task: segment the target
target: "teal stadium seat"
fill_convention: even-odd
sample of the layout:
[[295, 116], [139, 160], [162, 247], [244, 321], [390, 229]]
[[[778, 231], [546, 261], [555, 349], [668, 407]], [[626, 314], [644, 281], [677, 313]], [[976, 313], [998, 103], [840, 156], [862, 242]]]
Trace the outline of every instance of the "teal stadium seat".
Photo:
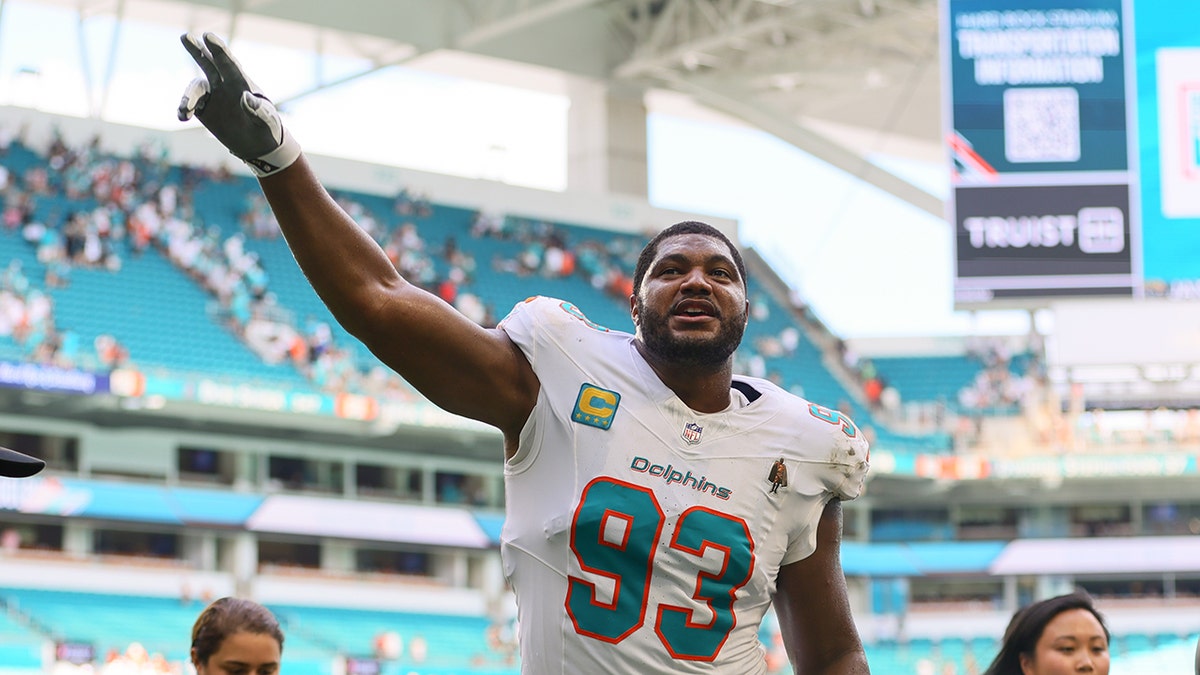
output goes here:
[[45, 642], [45, 638], [7, 614], [0, 613], [0, 662], [5, 668], [24, 669], [36, 669], [42, 666], [42, 647]]
[[919, 402], [945, 402], [950, 408], [957, 408], [958, 392], [963, 388], [970, 385], [982, 368], [980, 362], [965, 355], [943, 356], [871, 357], [878, 373], [900, 392], [904, 401]]
[[[983, 368], [983, 364], [976, 358], [964, 354], [940, 356], [871, 357], [871, 361], [879, 374], [900, 392], [902, 399], [907, 402], [934, 403], [941, 402], [951, 411], [960, 411], [959, 391], [971, 385]], [[1010, 358], [1008, 370], [1015, 378], [1025, 375], [1033, 355], [1022, 352]], [[992, 410], [990, 414], [1012, 414], [1018, 411], [1014, 405], [1004, 410]]]
[[188, 657], [191, 627], [203, 606], [197, 603], [181, 603], [180, 599], [41, 590], [0, 588], [0, 599], [47, 630], [51, 639], [90, 642], [101, 656], [112, 650], [123, 652], [131, 642], [140, 642], [151, 654], [160, 653], [170, 660], [182, 660]]
[[[515, 675], [517, 667], [502, 662], [502, 657], [490, 649], [485, 635], [490, 622], [484, 617], [428, 614], [283, 605], [271, 605], [270, 609], [288, 626], [288, 639], [297, 636], [319, 645], [332, 652], [352, 656], [370, 656], [373, 652], [373, 638], [384, 632], [396, 632], [404, 643], [400, 658], [387, 664], [401, 674], [416, 671], [423, 673], [487, 673]], [[409, 647], [416, 636], [421, 636], [427, 644], [427, 654], [421, 662], [414, 661]]]

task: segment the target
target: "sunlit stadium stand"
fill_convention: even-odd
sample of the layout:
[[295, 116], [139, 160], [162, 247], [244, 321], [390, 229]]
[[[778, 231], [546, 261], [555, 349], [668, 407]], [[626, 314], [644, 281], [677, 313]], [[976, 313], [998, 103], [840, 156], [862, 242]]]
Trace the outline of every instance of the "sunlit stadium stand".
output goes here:
[[[0, 593], [8, 606], [47, 632], [47, 637], [57, 642], [80, 642], [92, 644], [100, 655], [111, 651], [124, 652], [131, 641], [140, 642], [150, 654], [160, 653], [172, 660], [186, 659], [189, 647], [187, 639], [200, 606], [190, 603], [182, 603], [177, 599], [4, 588]], [[104, 621], [97, 621], [96, 616], [104, 616]], [[81, 612], [80, 607], [88, 607], [89, 611]]]
[[[286, 634], [285, 652], [290, 671], [317, 675], [328, 672], [337, 657], [376, 658], [374, 639], [386, 632], [396, 632], [410, 648], [388, 661], [384, 673], [422, 672], [430, 675], [468, 671], [481, 674], [515, 673], [513, 665], [501, 663], [501, 655], [491, 651], [485, 635], [489, 624], [485, 618], [311, 607], [271, 606]], [[29, 648], [42, 642], [88, 644], [99, 654], [124, 653], [132, 642], [138, 642], [150, 655], [159, 654], [172, 661], [187, 660], [191, 626], [204, 603], [173, 598], [0, 588], [0, 598], [13, 616], [0, 619], [0, 657], [5, 664], [38, 666], [41, 662], [40, 648]], [[426, 652], [415, 657], [412, 643], [423, 640]]]
[[[125, 242], [115, 242], [122, 259], [120, 271], [81, 267], [70, 271], [71, 282], [62, 288], [42, 289], [53, 298], [56, 326], [77, 333], [85, 345], [101, 334], [111, 334], [129, 349], [130, 357], [139, 367], [252, 381], [269, 381], [304, 387], [306, 379], [288, 362], [272, 365], [259, 358], [211, 311], [214, 301], [201, 286], [168, 261], [163, 251], [127, 252]], [[457, 293], [475, 293], [497, 320], [532, 292], [569, 299], [598, 324], [631, 331], [627, 300], [586, 277], [590, 262], [631, 275], [639, 238], [613, 234], [589, 227], [505, 215], [500, 235], [480, 235], [471, 228], [479, 212], [432, 203], [424, 213], [397, 214], [396, 199], [358, 192], [338, 191], [337, 196], [350, 201], [381, 225], [380, 241], [408, 222], [415, 226], [438, 280], [445, 278], [447, 263], [440, 253], [449, 241], [476, 261], [472, 276], [458, 285]], [[748, 328], [742, 363], [761, 358], [761, 373], [829, 408], [844, 408], [873, 438], [877, 447], [903, 453], [949, 450], [949, 438], [943, 433], [908, 433], [896, 431], [861, 399], [851, 376], [835, 374], [827, 364], [837, 360], [813, 340], [795, 312], [754, 274], [774, 274], [763, 264], [753, 265], [749, 292], [756, 316]], [[337, 324], [301, 274], [281, 236], [245, 236], [244, 249], [257, 255], [270, 280], [267, 288], [284, 320], [300, 328], [314, 320], [328, 324], [338, 348], [349, 351], [360, 373], [379, 366], [379, 362]], [[246, 177], [217, 177], [185, 168], [172, 168], [166, 175], [168, 184], [183, 186], [194, 212], [194, 226], [222, 241], [244, 234], [258, 187]], [[38, 261], [33, 244], [22, 241], [18, 230], [0, 234], [0, 252], [20, 261], [27, 276], [36, 281], [45, 275], [46, 265]], [[38, 198], [37, 216], [54, 229], [73, 211], [94, 207], [94, 199]], [[540, 269], [540, 256], [549, 237], [580, 258], [577, 273], [551, 274]], [[777, 343], [782, 332], [791, 329], [797, 342], [784, 353], [755, 354], [762, 339]], [[22, 145], [16, 145], [14, 175], [46, 161]], [[516, 261], [532, 249], [535, 260], [533, 267], [518, 274], [502, 263]], [[601, 260], [582, 260], [599, 250]]]
[[[71, 286], [53, 291], [56, 320], [60, 328], [68, 328], [90, 339], [102, 334], [111, 334], [124, 344], [142, 366], [186, 372], [222, 374], [234, 378], [302, 383], [302, 379], [290, 364], [274, 366], [265, 363], [231, 333], [209, 317], [205, 310], [208, 300], [202, 290], [171, 266], [166, 259], [151, 253], [127, 259], [120, 272], [88, 269], [73, 270]], [[120, 298], [120, 305], [115, 304], [113, 298]]]
[[0, 614], [0, 662], [6, 666], [16, 668], [40, 668], [42, 664], [42, 642], [40, 636], [13, 616], [14, 610], [8, 608], [5, 603], [4, 613]]
[[957, 407], [958, 391], [972, 383], [982, 367], [978, 360], [965, 355], [949, 356], [872, 357], [872, 361], [881, 375], [900, 391], [906, 401], [943, 402], [953, 407]]
[[[870, 360], [881, 376], [898, 389], [905, 401], [912, 403], [939, 403], [956, 412], [972, 412], [962, 408], [959, 395], [962, 390], [973, 385], [981, 373], [988, 368], [980, 354], [959, 354], [938, 356], [873, 356]], [[1025, 376], [1034, 357], [1028, 353], [1020, 353], [1009, 358], [1000, 366], [1014, 378]], [[990, 406], [983, 413], [995, 415], [1012, 414], [1018, 412], [1018, 404]]]
[[[299, 636], [314, 644], [324, 645], [331, 653], [363, 658], [374, 658], [376, 641], [383, 633], [392, 632], [400, 637], [400, 654], [388, 666], [388, 671], [404, 673], [418, 668], [420, 672], [440, 673], [468, 670], [473, 673], [514, 673], [513, 665], [502, 663], [500, 654], [493, 651], [486, 640], [490, 623], [485, 618], [330, 608], [271, 605], [270, 609], [286, 624], [289, 636]], [[419, 656], [414, 655], [413, 642], [424, 642]]]
[[[285, 655], [291, 672], [313, 675], [328, 675], [336, 659], [348, 657], [366, 660], [376, 659], [377, 639], [387, 632], [399, 636], [399, 655], [381, 662], [381, 673], [435, 675], [467, 672], [476, 675], [512, 675], [517, 669], [488, 640], [489, 622], [486, 618], [274, 604], [270, 608], [279, 618], [286, 634]], [[203, 603], [171, 598], [0, 588], [0, 598], [9, 613], [0, 617], [0, 657], [7, 666], [34, 668], [40, 663], [42, 643], [78, 643], [92, 646], [99, 654], [124, 653], [132, 641], [140, 644], [149, 655], [160, 654], [171, 660], [186, 659], [191, 624]], [[878, 640], [866, 646], [873, 673], [923, 673], [922, 664], [932, 664], [941, 673], [944, 663], [967, 669], [971, 663], [981, 670], [994, 656], [999, 642], [990, 637], [960, 638], [948, 637], [937, 639]], [[1121, 672], [1152, 673], [1182, 660], [1178, 653], [1192, 653], [1198, 634], [1114, 633], [1112, 648], [1114, 666]], [[412, 644], [422, 642], [419, 652]]]

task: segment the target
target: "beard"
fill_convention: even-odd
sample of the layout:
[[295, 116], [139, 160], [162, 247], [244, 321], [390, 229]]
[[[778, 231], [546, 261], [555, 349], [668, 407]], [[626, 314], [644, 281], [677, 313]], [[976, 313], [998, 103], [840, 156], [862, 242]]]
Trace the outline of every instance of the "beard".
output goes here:
[[679, 335], [671, 332], [668, 326], [669, 314], [657, 312], [646, 307], [639, 297], [636, 301], [642, 340], [648, 352], [667, 362], [688, 366], [698, 366], [711, 367], [725, 364], [741, 343], [746, 324], [746, 316], [744, 311], [728, 319], [722, 316], [717, 317], [721, 324], [719, 332], [713, 337], [701, 336]]

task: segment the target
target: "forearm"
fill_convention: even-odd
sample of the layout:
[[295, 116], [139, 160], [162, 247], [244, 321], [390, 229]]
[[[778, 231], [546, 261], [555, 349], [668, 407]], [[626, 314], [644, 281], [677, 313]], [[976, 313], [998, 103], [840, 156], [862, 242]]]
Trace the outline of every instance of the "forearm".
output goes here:
[[806, 666], [799, 663], [793, 663], [794, 672], [798, 675], [869, 675], [870, 671], [864, 650], [858, 649], [843, 653], [821, 665]]
[[281, 230], [298, 264], [310, 283], [337, 320], [350, 332], [357, 335], [368, 326], [373, 308], [387, 297], [386, 290], [405, 283], [380, 246], [339, 207], [321, 184], [305, 158], [301, 156], [293, 165], [274, 175], [260, 179], [260, 185], [280, 225]]
[[[789, 612], [786, 605], [778, 605], [778, 609], [785, 645], [789, 645], [788, 652], [794, 672], [798, 675], [868, 675], [869, 669], [864, 649], [851, 622], [846, 629], [836, 622], [833, 630], [825, 631], [813, 625], [816, 621], [809, 619], [805, 629], [797, 630], [801, 625], [794, 622], [799, 619]], [[811, 644], [816, 648], [806, 649], [804, 644]], [[789, 629], [795, 633], [788, 634]]]
[[864, 650], [851, 611], [845, 579], [840, 562], [842, 515], [840, 501], [834, 499], [825, 506], [818, 524], [816, 551], [806, 558], [782, 567], [779, 572], [774, 603], [783, 640], [794, 669], [798, 675], [863, 675], [869, 672]]

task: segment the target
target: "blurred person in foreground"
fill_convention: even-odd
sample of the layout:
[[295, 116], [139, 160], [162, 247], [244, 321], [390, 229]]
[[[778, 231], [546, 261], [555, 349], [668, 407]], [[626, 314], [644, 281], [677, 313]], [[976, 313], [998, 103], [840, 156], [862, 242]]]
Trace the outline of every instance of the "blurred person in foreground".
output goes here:
[[1095, 608], [1090, 597], [1082, 593], [1072, 593], [1036, 602], [1016, 612], [1007, 626], [998, 655], [983, 675], [1065, 675], [1073, 673], [1086, 673], [1094, 675], [1108, 675], [1110, 666], [1109, 633], [1102, 616]]
[[[596, 326], [569, 302], [539, 296], [518, 304], [496, 329], [485, 329], [403, 278], [378, 245], [329, 197], [269, 100], [258, 91], [218, 37], [183, 35], [183, 43], [204, 74], [186, 88], [178, 113], [183, 121], [193, 116], [256, 174], [299, 266], [339, 323], [439, 408], [498, 427], [504, 436], [506, 516], [501, 549], [503, 568], [517, 594], [520, 656], [523, 673], [766, 673], [766, 656], [757, 630], [773, 601], [793, 667], [802, 675], [868, 673], [864, 651], [851, 615], [840, 559], [841, 501], [859, 495], [868, 467], [868, 447], [859, 428], [838, 412], [807, 402], [762, 379], [733, 376], [733, 353], [740, 343], [749, 313], [744, 262], [730, 239], [710, 225], [689, 221], [671, 226], [652, 239], [637, 261], [629, 307], [636, 335]], [[778, 457], [791, 469], [787, 486], [772, 494], [768, 472]]]
[[269, 610], [254, 601], [225, 596], [213, 602], [201, 612], [192, 629], [190, 660], [198, 675], [276, 675], [280, 670], [284, 636], [277, 620]]
[[0, 476], [14, 478], [24, 478], [32, 476], [40, 472], [45, 466], [45, 461], [7, 448], [0, 447]]

